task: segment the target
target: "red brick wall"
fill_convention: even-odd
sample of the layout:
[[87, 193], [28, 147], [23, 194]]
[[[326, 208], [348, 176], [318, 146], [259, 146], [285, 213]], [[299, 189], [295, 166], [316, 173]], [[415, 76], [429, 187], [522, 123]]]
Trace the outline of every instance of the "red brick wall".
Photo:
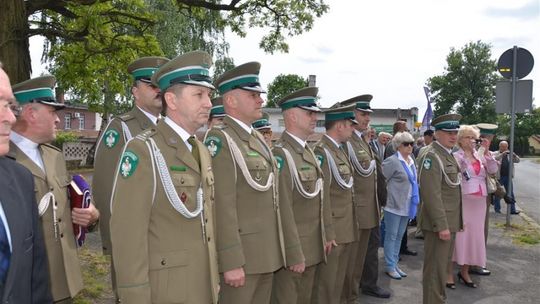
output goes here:
[[65, 127], [65, 116], [69, 113], [71, 117], [70, 126], [69, 130], [75, 131], [79, 130], [79, 119], [75, 117], [75, 113], [79, 113], [82, 117], [84, 114], [84, 130], [94, 130], [96, 122], [95, 119], [95, 113], [89, 111], [85, 109], [75, 108], [71, 108], [67, 107], [56, 112], [60, 120], [57, 126], [57, 130], [67, 130]]

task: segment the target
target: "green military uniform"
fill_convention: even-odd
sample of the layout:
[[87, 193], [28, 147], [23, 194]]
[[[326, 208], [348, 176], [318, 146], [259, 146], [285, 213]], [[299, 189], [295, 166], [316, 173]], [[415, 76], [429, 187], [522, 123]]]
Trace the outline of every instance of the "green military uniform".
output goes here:
[[[423, 230], [425, 254], [423, 272], [423, 304], [443, 303], [446, 301], [445, 284], [447, 276], [447, 268], [453, 253], [455, 233], [463, 227], [462, 216], [461, 187], [460, 188], [461, 174], [457, 162], [452, 154], [438, 142], [433, 142], [419, 160], [419, 179], [420, 195], [422, 203], [420, 220], [419, 224]], [[447, 114], [435, 118], [432, 123], [436, 130], [455, 132], [459, 129], [459, 114]], [[451, 231], [451, 241], [440, 240], [438, 233], [447, 229]]]
[[[48, 260], [52, 295], [54, 302], [74, 297], [83, 287], [83, 282], [72, 225], [71, 208], [68, 198], [68, 188], [71, 178], [67, 171], [64, 157], [60, 149], [48, 144], [42, 144], [37, 147], [44, 166], [44, 171], [31, 159], [12, 141], [10, 145], [10, 154], [18, 162], [30, 170], [34, 176], [36, 200], [38, 204], [42, 206], [40, 214]], [[20, 105], [32, 102], [36, 102], [52, 106], [57, 109], [64, 108], [63, 104], [54, 101], [54, 94], [52, 90], [56, 79], [52, 76], [45, 76], [27, 80], [12, 87], [15, 96]]]
[[[286, 130], [273, 147], [273, 152], [277, 161], [279, 170], [279, 195], [280, 207], [283, 219], [289, 214], [282, 211], [292, 207], [293, 220], [284, 222], [287, 267], [305, 262], [305, 271], [301, 274], [282, 268], [275, 274], [272, 303], [288, 303], [309, 304], [311, 300], [316, 266], [325, 260], [324, 246], [328, 240], [326, 234], [333, 235], [331, 213], [330, 206], [323, 201], [323, 176], [317, 160], [311, 148], [305, 142], [303, 145]], [[315, 99], [317, 95], [318, 89], [314, 87], [300, 89], [277, 102], [284, 111], [292, 107], [299, 107], [305, 110], [319, 112]], [[286, 225], [285, 223], [293, 223], [293, 225]]]
[[[225, 116], [222, 126], [215, 127], [208, 132], [205, 142], [213, 158], [212, 164], [215, 176], [216, 219], [218, 235], [217, 245], [220, 273], [243, 267], [245, 275], [245, 286], [236, 288], [222, 282], [220, 294], [220, 304], [268, 303], [270, 299], [273, 273], [285, 265], [285, 256], [277, 187], [277, 168], [272, 154], [261, 135], [257, 131], [248, 132], [250, 126], [241, 124], [230, 116]], [[258, 76], [260, 63], [247, 63], [225, 73], [215, 82], [222, 95], [233, 89], [238, 89], [261, 92]]]
[[[109, 224], [110, 220], [110, 201], [116, 168], [123, 149], [126, 142], [144, 130], [156, 125], [156, 121], [151, 121], [139, 107], [134, 106], [132, 110], [111, 120], [103, 132], [97, 143], [94, 161], [94, 172], [92, 182], [92, 192], [95, 204], [100, 211], [100, 231], [103, 250], [104, 254], [110, 255], [112, 253]], [[170, 60], [162, 57], [144, 57], [138, 59], [128, 66], [128, 72], [134, 77], [135, 81], [148, 81], [158, 67]]]
[[[359, 296], [360, 286], [371, 230], [379, 225], [380, 213], [380, 207], [377, 198], [377, 178], [375, 154], [372, 150], [359, 131], [355, 131], [350, 140], [346, 143], [347, 151], [354, 173], [354, 211], [356, 223], [358, 230], [358, 241], [355, 247], [353, 244], [353, 252], [351, 255], [351, 263], [355, 266], [348, 269], [342, 297], [344, 302], [354, 303]], [[370, 102], [373, 96], [367, 94], [354, 97], [341, 103], [343, 105], [355, 104], [355, 111], [371, 113]]]
[[[315, 146], [314, 150], [325, 178], [324, 183], [324, 202], [330, 202], [333, 229], [336, 235], [326, 237], [330, 240], [334, 239], [338, 245], [328, 256], [326, 264], [322, 263], [317, 266], [316, 276], [312, 298], [312, 303], [340, 303], [345, 278], [348, 269], [355, 266], [351, 264], [352, 245], [357, 239], [357, 228], [355, 224], [353, 200], [353, 170], [347, 155], [342, 148], [329, 137], [325, 135]], [[354, 119], [353, 107], [331, 109], [325, 113], [325, 120], [333, 120]]]
[[[209, 154], [200, 142], [193, 140], [189, 147], [186, 141], [175, 128], [180, 127], [168, 117], [159, 121], [156, 127], [139, 134], [124, 147], [113, 189], [110, 228], [119, 299], [124, 303], [217, 303], [218, 284], [217, 255], [215, 249], [214, 202], [214, 178]], [[154, 75], [153, 82], [158, 83], [162, 91], [177, 83], [198, 85], [198, 82], [172, 82], [171, 78], [164, 78], [164, 74], [173, 75], [172, 79], [207, 77], [211, 57], [203, 52], [191, 52], [178, 57], [161, 67]], [[211, 86], [209, 82], [202, 80], [200, 85]], [[195, 66], [193, 70], [184, 68]]]

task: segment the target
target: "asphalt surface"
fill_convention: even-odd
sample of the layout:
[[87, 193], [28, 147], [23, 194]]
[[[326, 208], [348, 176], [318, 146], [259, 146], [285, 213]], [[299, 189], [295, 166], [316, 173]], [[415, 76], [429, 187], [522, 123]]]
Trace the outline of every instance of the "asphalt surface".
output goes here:
[[[520, 234], [520, 230], [511, 229], [507, 230], [504, 226], [506, 215], [494, 213], [492, 208], [490, 214], [490, 229], [487, 247], [488, 267], [493, 273], [489, 276], [482, 276], [472, 275], [473, 280], [479, 287], [475, 289], [469, 288], [462, 284], [456, 283], [457, 289], [453, 290], [447, 289], [448, 303], [471, 304], [483, 304], [540, 303], [540, 244], [532, 245], [519, 244], [513, 241], [513, 235]], [[398, 281], [391, 279], [382, 272], [384, 264], [382, 247], [379, 251], [379, 285], [391, 292], [392, 296], [388, 299], [381, 299], [362, 295], [358, 302], [367, 304], [422, 303], [422, 285], [423, 241], [414, 238], [415, 227], [409, 227], [409, 248], [418, 251], [418, 256], [403, 256], [399, 265], [401, 269], [408, 273], [408, 277]], [[518, 227], [539, 229], [538, 222], [540, 192], [540, 166], [528, 160], [523, 160], [516, 168], [516, 188], [515, 192], [518, 202], [518, 209], [522, 210], [522, 215], [511, 215], [511, 222]], [[92, 251], [101, 252], [101, 242], [98, 233], [93, 233], [88, 239], [86, 245]], [[114, 303], [111, 295], [104, 295], [104, 298], [94, 303]], [[91, 173], [85, 173], [86, 178], [91, 179]], [[458, 271], [456, 267], [454, 274]]]

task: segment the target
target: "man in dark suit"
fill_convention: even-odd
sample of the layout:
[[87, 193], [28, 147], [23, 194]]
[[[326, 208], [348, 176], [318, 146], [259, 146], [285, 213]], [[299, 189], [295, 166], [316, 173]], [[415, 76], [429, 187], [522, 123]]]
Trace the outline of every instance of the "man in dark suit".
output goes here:
[[1, 68], [0, 63], [0, 217], [0, 299], [2, 303], [53, 303], [50, 295], [47, 262], [43, 238], [38, 217], [37, 206], [34, 195], [34, 185], [31, 173], [22, 166], [5, 156], [9, 150], [9, 135], [12, 125], [15, 121], [15, 117], [11, 109], [16, 104], [7, 75]]

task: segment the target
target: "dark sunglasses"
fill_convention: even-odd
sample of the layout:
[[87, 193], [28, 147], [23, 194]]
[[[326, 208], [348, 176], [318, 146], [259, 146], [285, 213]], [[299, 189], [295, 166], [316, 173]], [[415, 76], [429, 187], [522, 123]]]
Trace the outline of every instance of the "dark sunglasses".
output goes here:
[[409, 146], [413, 147], [414, 146], [414, 142], [403, 142], [402, 145], [406, 147]]

